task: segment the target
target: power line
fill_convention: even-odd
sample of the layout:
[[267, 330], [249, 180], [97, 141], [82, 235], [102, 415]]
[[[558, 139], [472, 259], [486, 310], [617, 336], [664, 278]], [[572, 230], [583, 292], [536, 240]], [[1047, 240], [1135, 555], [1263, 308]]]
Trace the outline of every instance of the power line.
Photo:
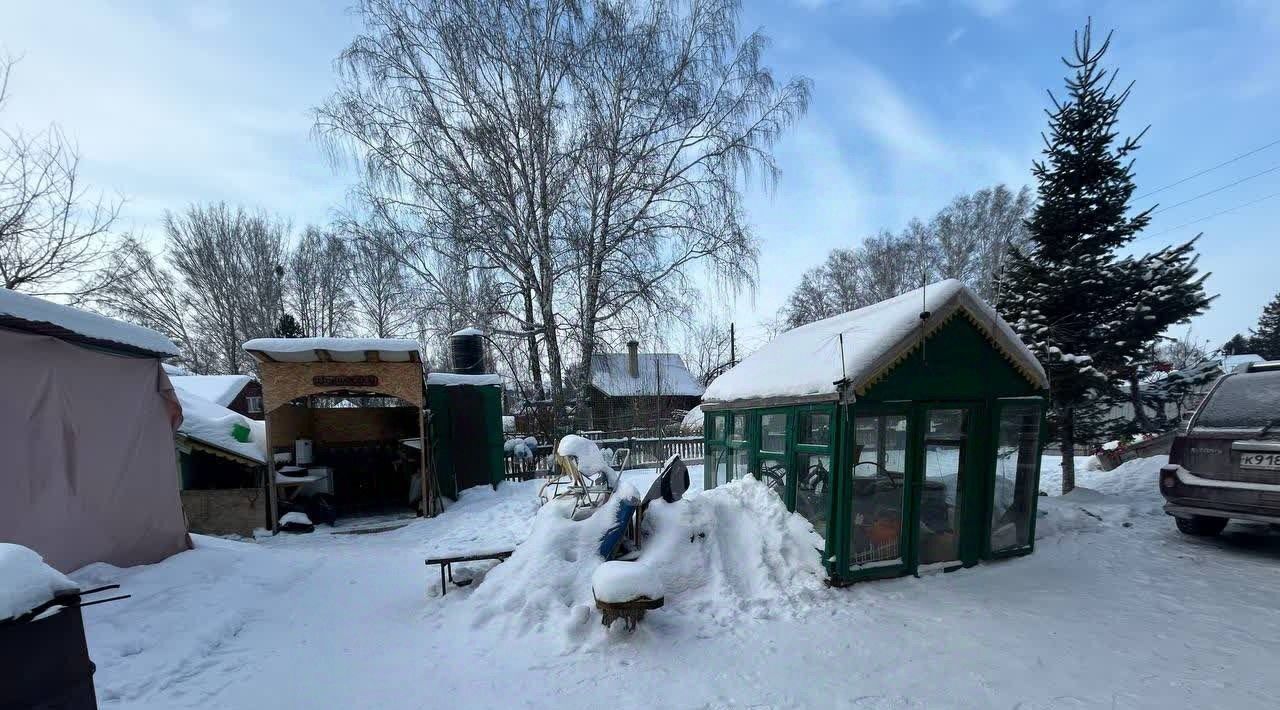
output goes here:
[[1193, 220], [1178, 225], [1153, 234], [1147, 235], [1135, 240], [1131, 243], [1137, 243], [1151, 239], [1185, 227], [1205, 221], [1264, 201], [1270, 199], [1280, 196], [1280, 192], [1275, 192], [1257, 199]]
[[1139, 200], [1171, 188], [1218, 169], [1226, 166], [1276, 145], [1280, 144], [1280, 138], [1272, 142], [1244, 153], [1236, 156], [1218, 164], [1200, 171], [1189, 176], [1150, 191], [1138, 196], [1132, 199]]
[[1171, 205], [1163, 207], [1152, 212], [1152, 216], [1189, 203], [1264, 175], [1280, 170], [1280, 164], [1265, 170], [1220, 187]]

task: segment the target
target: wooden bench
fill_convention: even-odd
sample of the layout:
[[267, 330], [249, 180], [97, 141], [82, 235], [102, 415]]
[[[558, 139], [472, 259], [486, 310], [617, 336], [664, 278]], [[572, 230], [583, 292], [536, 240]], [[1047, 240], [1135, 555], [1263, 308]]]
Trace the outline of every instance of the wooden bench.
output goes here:
[[447, 593], [446, 574], [448, 583], [453, 583], [459, 586], [467, 586], [472, 580], [466, 580], [459, 582], [454, 581], [452, 575], [452, 563], [491, 560], [496, 560], [500, 562], [508, 558], [514, 550], [494, 550], [492, 551], [475, 552], [459, 555], [432, 557], [425, 560], [426, 565], [439, 565], [441, 578], [441, 588], [442, 596]]

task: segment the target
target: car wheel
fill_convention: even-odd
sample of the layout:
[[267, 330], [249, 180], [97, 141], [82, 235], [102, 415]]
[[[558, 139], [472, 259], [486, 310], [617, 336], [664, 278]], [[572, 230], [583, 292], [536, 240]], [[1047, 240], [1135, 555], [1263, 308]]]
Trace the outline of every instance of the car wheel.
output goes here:
[[1193, 516], [1189, 517], [1176, 517], [1175, 521], [1179, 531], [1185, 534], [1196, 536], [1211, 536], [1216, 535], [1223, 531], [1229, 521], [1225, 518], [1201, 516]]

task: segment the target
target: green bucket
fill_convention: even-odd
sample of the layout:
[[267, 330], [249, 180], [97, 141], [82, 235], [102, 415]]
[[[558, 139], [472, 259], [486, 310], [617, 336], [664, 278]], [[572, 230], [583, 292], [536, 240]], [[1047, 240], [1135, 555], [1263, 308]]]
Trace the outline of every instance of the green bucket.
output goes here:
[[232, 426], [231, 434], [235, 440], [241, 443], [249, 443], [251, 440], [251, 431], [248, 427], [241, 423], [237, 423]]

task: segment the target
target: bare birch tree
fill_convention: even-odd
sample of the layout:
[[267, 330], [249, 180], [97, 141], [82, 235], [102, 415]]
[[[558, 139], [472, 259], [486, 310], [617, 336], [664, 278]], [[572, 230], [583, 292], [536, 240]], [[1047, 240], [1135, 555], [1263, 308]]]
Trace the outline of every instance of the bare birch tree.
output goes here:
[[210, 370], [231, 373], [250, 371], [252, 364], [240, 347], [248, 339], [272, 335], [283, 311], [284, 267], [288, 224], [265, 214], [254, 214], [220, 203], [206, 206], [193, 205], [183, 214], [166, 213], [164, 221], [170, 265], [185, 284], [187, 304], [191, 311], [196, 337], [207, 343], [215, 357]]
[[787, 327], [793, 327], [882, 301], [920, 287], [923, 283], [950, 278], [961, 280], [993, 304], [996, 300], [1000, 273], [1005, 256], [1028, 240], [1024, 221], [1031, 209], [1030, 191], [1024, 187], [1015, 193], [1002, 184], [957, 197], [927, 222], [913, 218], [902, 232], [895, 234], [886, 230], [866, 239], [857, 247], [832, 249], [824, 263], [806, 272], [779, 313]]
[[[396, 240], [413, 242], [491, 273], [509, 298], [504, 316], [535, 367], [545, 357], [552, 399], [559, 410], [566, 402], [566, 357], [588, 362], [604, 325], [628, 312], [660, 313], [687, 293], [686, 270], [696, 264], [737, 285], [754, 275], [755, 244], [743, 220], [739, 182], [752, 169], [768, 180], [777, 175], [769, 150], [780, 132], [805, 111], [809, 83], [798, 79], [779, 86], [761, 62], [765, 39], [755, 34], [736, 42], [738, 4], [731, 0], [580, 2], [573, 0], [362, 0], [357, 7], [366, 28], [338, 59], [339, 88], [317, 112], [317, 130], [337, 153], [352, 151], [366, 173], [360, 193], [373, 211], [392, 225]], [[425, 283], [439, 285], [439, 275], [414, 268]]]
[[370, 335], [380, 338], [403, 337], [410, 329], [414, 320], [411, 284], [402, 261], [392, 251], [384, 235], [357, 235], [349, 241], [348, 248], [351, 258], [348, 274], [350, 289], [360, 327]]
[[[0, 129], [0, 287], [42, 295], [79, 296], [110, 281], [93, 277], [116, 242], [109, 233], [118, 216], [122, 201], [91, 193], [80, 178], [78, 150], [55, 125], [34, 134]], [[0, 56], [0, 111], [6, 102], [9, 78], [15, 61]]]
[[354, 302], [349, 290], [350, 254], [347, 244], [333, 232], [309, 226], [304, 231], [302, 237], [289, 253], [285, 284], [285, 304], [297, 321], [307, 337], [329, 337], [343, 335], [348, 331]]
[[110, 257], [105, 272], [111, 274], [128, 274], [128, 278], [106, 278], [105, 282], [92, 289], [87, 299], [88, 304], [109, 315], [155, 329], [171, 339], [180, 348], [180, 362], [196, 375], [217, 372], [216, 353], [211, 352], [206, 341], [197, 336], [184, 284], [143, 244], [134, 237], [126, 237]]

